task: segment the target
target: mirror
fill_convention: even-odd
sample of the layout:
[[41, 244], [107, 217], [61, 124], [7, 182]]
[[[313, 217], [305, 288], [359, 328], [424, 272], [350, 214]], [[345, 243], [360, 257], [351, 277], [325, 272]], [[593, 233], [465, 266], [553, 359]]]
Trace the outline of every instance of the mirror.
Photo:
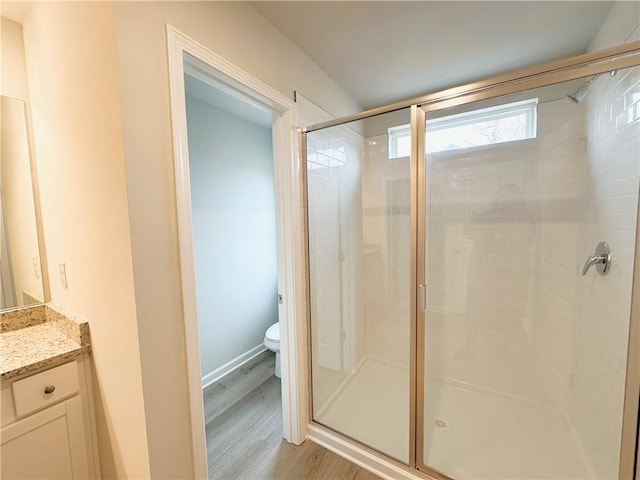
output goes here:
[[18, 99], [2, 96], [0, 107], [0, 309], [7, 309], [44, 302], [44, 291], [36, 219], [36, 215], [27, 129], [25, 103]]

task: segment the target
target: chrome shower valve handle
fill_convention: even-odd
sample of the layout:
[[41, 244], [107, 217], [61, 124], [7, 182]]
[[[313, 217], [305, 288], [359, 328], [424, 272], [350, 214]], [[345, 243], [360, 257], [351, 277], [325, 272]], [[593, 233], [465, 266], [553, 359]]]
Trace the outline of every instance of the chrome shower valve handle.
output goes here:
[[597, 246], [594, 254], [587, 259], [583, 267], [581, 275], [585, 276], [591, 266], [595, 265], [598, 272], [602, 275], [606, 275], [610, 269], [612, 257], [610, 248], [606, 242], [600, 242]]

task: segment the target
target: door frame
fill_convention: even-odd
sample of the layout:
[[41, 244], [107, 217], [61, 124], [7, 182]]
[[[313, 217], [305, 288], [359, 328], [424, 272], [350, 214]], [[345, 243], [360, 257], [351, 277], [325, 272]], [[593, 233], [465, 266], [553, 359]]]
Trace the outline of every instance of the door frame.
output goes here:
[[239, 68], [167, 23], [167, 39], [174, 165], [182, 293], [183, 299], [182, 305], [185, 335], [185, 348], [194, 472], [196, 478], [207, 478], [207, 456], [199, 347], [194, 259], [184, 76], [186, 62], [190, 71], [197, 71], [201, 80], [209, 80], [218, 87], [222, 85], [227, 91], [273, 112], [274, 120], [272, 127], [274, 158], [274, 172], [277, 240], [278, 292], [283, 295], [282, 303], [278, 305], [281, 336], [282, 406], [283, 436], [289, 443], [300, 444], [305, 440], [308, 421], [308, 396], [306, 387], [306, 332], [304, 325], [306, 308], [304, 300], [304, 262], [300, 194], [299, 160], [296, 156], [296, 127], [294, 123], [295, 102]]

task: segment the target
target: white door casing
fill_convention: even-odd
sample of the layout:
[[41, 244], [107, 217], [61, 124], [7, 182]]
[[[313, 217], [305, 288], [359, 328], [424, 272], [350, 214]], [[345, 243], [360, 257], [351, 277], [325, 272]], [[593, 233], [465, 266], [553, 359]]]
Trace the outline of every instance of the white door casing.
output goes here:
[[283, 303], [278, 305], [281, 335], [283, 435], [288, 442], [299, 444], [305, 440], [308, 421], [308, 403], [306, 359], [306, 315], [304, 299], [304, 254], [302, 250], [302, 212], [300, 200], [300, 162], [297, 154], [296, 128], [294, 122], [294, 102], [171, 26], [167, 26], [174, 165], [185, 336], [186, 362], [188, 379], [194, 472], [196, 478], [207, 478], [207, 461], [199, 350], [190, 192], [189, 166], [184, 79], [185, 70], [204, 81], [274, 113], [273, 133], [278, 263], [278, 290], [283, 296]]

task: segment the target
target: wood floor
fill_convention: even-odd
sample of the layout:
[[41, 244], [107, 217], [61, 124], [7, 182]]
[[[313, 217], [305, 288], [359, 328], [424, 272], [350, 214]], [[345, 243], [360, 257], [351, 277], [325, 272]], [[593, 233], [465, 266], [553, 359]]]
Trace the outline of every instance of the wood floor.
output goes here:
[[275, 353], [267, 350], [219, 380], [203, 389], [203, 396], [205, 420], [206, 424], [210, 422], [217, 416], [222, 414], [258, 387], [265, 381], [273, 376], [275, 360]]
[[380, 480], [375, 475], [323, 448], [307, 440], [300, 446], [291, 445], [282, 439], [280, 380], [275, 377], [271, 377], [239, 402], [206, 425], [209, 474], [209, 478], [217, 480], [260, 480], [275, 479], [298, 480]]

